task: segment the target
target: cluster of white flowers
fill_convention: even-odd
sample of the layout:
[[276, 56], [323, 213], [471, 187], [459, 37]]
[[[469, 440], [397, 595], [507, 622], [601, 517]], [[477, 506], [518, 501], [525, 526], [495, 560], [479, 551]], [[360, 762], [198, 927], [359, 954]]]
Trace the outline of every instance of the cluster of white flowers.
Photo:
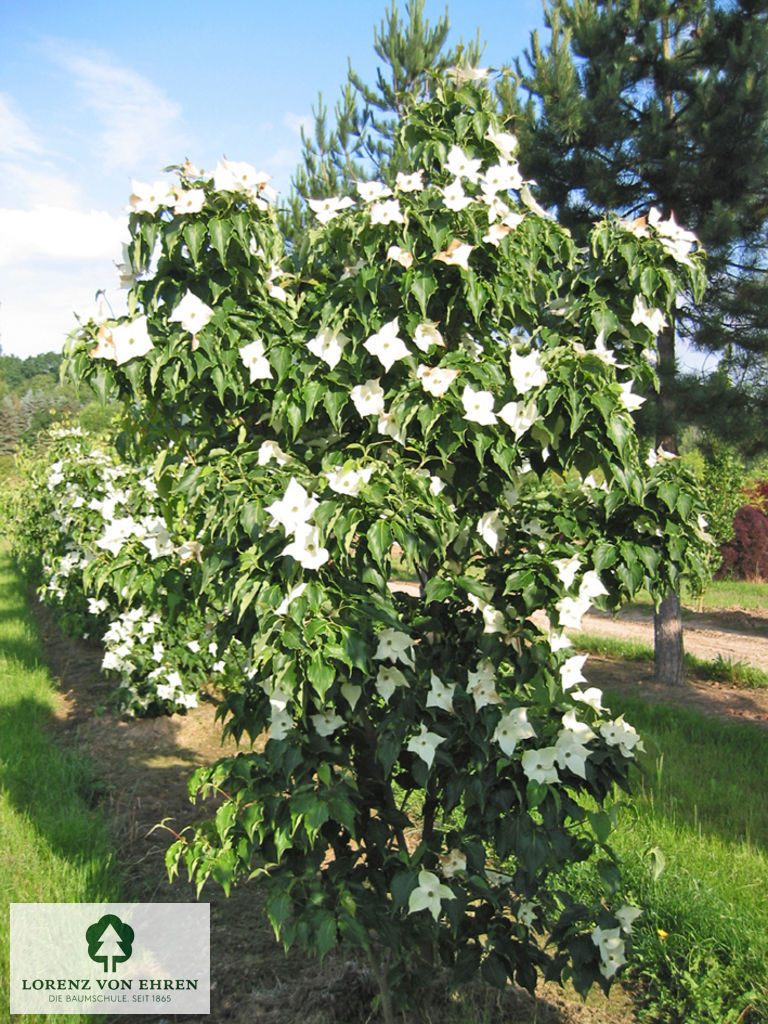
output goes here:
[[[158, 513], [156, 481], [150, 468], [122, 463], [116, 454], [95, 445], [79, 431], [59, 431], [55, 439], [65, 445], [67, 453], [51, 461], [45, 477], [45, 491], [49, 496], [50, 514], [58, 528], [58, 542], [42, 546], [41, 597], [66, 611], [69, 628], [75, 628], [86, 638], [100, 639], [104, 647], [103, 670], [117, 673], [121, 706], [136, 713], [158, 700], [167, 701], [173, 710], [194, 707], [198, 697], [193, 692], [214, 668], [204, 656], [193, 659], [189, 655], [200, 652], [200, 641], [191, 638], [184, 645], [157, 613], [150, 615], [144, 607], [136, 607], [127, 586], [117, 587], [109, 579], [108, 566], [130, 542], [132, 559], [137, 566], [165, 559], [169, 568], [201, 557], [202, 545], [193, 538], [177, 543], [165, 519]], [[97, 597], [89, 578], [89, 569], [103, 574]], [[230, 658], [225, 654], [219, 661], [220, 671], [229, 670]], [[105, 631], [96, 620], [106, 617], [111, 621]]]
[[[165, 181], [145, 183], [131, 179], [132, 191], [127, 209], [132, 213], [159, 216], [166, 212], [181, 216], [199, 214], [206, 202], [206, 190], [201, 187], [189, 187], [183, 179], [204, 178], [204, 172], [187, 163], [182, 168], [183, 180], [177, 186]], [[114, 324], [100, 323], [95, 344], [90, 353], [92, 357], [114, 361], [118, 365], [147, 355], [154, 347], [146, 315]], [[258, 209], [266, 210], [278, 194], [268, 184], [271, 176], [257, 170], [249, 163], [221, 160], [213, 172], [213, 188], [220, 192], [233, 192], [247, 196]], [[179, 323], [192, 337], [192, 350], [198, 347], [198, 334], [213, 318], [216, 311], [188, 289], [167, 317], [169, 323]], [[250, 370], [251, 380], [272, 376], [258, 339], [241, 350], [241, 357]], [[122, 262], [116, 263], [122, 288], [132, 288], [140, 276], [133, 263], [130, 247], [124, 244]], [[271, 262], [265, 277], [267, 293], [278, 301], [287, 301], [287, 292], [275, 282], [284, 274], [278, 264]], [[151, 276], [152, 263], [157, 261], [154, 253], [145, 276]], [[264, 255], [253, 243], [253, 255]]]
[[[514, 401], [506, 403], [498, 412], [494, 411], [495, 398], [491, 392], [482, 390], [477, 391], [467, 384], [462, 395], [462, 403], [464, 407], [464, 419], [482, 425], [495, 425], [498, 417], [511, 428], [518, 440], [536, 421], [538, 414], [536, 402], [532, 398], [526, 403]], [[510, 355], [509, 364], [511, 381], [518, 395], [523, 396], [534, 390], [544, 386], [548, 379], [539, 353], [534, 350], [523, 356], [514, 349]]]
[[[483, 240], [497, 246], [506, 233], [515, 229], [524, 215], [512, 210], [499, 194], [507, 195], [511, 191], [519, 192], [524, 203], [530, 192], [513, 155], [517, 145], [514, 135], [489, 129], [486, 137], [495, 145], [499, 159], [482, 170], [482, 160], [469, 158], [459, 146], [454, 144], [448, 153], [443, 170], [454, 177], [447, 187], [424, 182], [422, 169], [409, 173], [398, 172], [393, 191], [402, 195], [430, 190], [441, 200], [444, 207], [453, 212], [459, 212], [474, 204], [481, 204], [487, 211], [490, 232]], [[369, 210], [370, 223], [386, 226], [393, 223], [403, 224], [405, 218], [398, 198], [388, 186], [379, 181], [357, 182], [356, 189], [359, 197]], [[355, 206], [355, 200], [348, 196], [309, 200], [309, 206], [321, 224], [328, 224], [344, 211]], [[472, 247], [466, 246], [467, 250], [452, 262], [468, 270], [466, 260]], [[539, 215], [540, 206], [525, 204]], [[446, 254], [435, 254], [435, 259]], [[465, 186], [472, 187], [468, 193]]]
[[626, 963], [625, 946], [625, 941], [620, 933], [630, 934], [635, 920], [643, 913], [639, 908], [629, 905], [624, 905], [615, 911], [614, 915], [619, 921], [619, 927], [605, 929], [599, 926], [595, 927], [591, 934], [593, 943], [598, 947], [600, 955], [600, 972], [607, 979], [611, 979], [618, 969]]
[[[175, 185], [163, 180], [148, 184], [131, 179], [132, 193], [129, 199], [128, 210], [133, 213], [155, 215], [166, 209], [171, 209], [174, 215], [194, 214], [200, 212], [205, 202], [205, 190], [199, 187], [188, 188], [183, 185]], [[216, 191], [241, 193], [248, 196], [260, 209], [267, 209], [268, 201], [273, 201], [278, 194], [268, 184], [272, 176], [258, 171], [249, 163], [221, 160], [217, 164], [213, 174], [213, 186]], [[181, 169], [186, 179], [205, 177], [204, 172], [187, 163]]]
[[620, 222], [623, 228], [638, 237], [657, 237], [665, 251], [677, 262], [691, 266], [690, 254], [694, 247], [698, 245], [699, 241], [696, 235], [677, 224], [673, 212], [665, 221], [661, 212], [655, 207], [651, 207], [647, 218], [641, 217], [633, 221], [624, 221]]
[[[582, 617], [587, 613], [595, 598], [608, 593], [597, 573], [593, 570], [589, 570], [584, 575], [579, 586], [578, 594], [574, 597], [567, 594], [554, 605], [558, 613], [559, 625], [561, 629], [569, 628], [580, 629]], [[581, 563], [577, 555], [568, 560], [556, 560], [555, 564], [558, 568], [558, 577], [568, 590], [572, 586]]]
[[292, 476], [282, 497], [265, 508], [272, 517], [272, 527], [281, 526], [287, 535], [294, 539], [284, 548], [282, 554], [293, 558], [306, 569], [316, 570], [329, 559], [329, 552], [321, 546], [319, 529], [309, 521], [318, 506], [318, 500], [312, 495]]

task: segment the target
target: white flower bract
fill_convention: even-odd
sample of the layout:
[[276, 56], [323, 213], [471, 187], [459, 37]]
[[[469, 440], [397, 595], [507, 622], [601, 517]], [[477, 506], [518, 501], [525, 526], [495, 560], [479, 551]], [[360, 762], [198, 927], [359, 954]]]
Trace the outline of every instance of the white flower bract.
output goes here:
[[497, 725], [492, 738], [498, 743], [504, 753], [511, 757], [514, 753], [518, 741], [528, 738], [533, 738], [537, 735], [527, 719], [527, 708], [520, 707], [511, 710], [502, 716]]
[[440, 397], [445, 394], [453, 381], [459, 374], [460, 370], [440, 367], [430, 367], [420, 363], [417, 369], [417, 378], [426, 392], [436, 397]]
[[394, 363], [406, 357], [410, 354], [408, 349], [404, 342], [398, 335], [398, 318], [385, 324], [364, 343], [364, 348], [377, 358], [387, 372]]
[[441, 912], [441, 900], [446, 899], [456, 899], [453, 891], [446, 885], [441, 883], [437, 875], [431, 872], [423, 870], [418, 874], [418, 886], [410, 893], [408, 908], [408, 913], [415, 913], [424, 910], [428, 910], [436, 922]]
[[251, 383], [259, 379], [268, 379], [272, 377], [271, 367], [266, 357], [263, 341], [258, 338], [239, 349], [240, 358], [248, 370]]
[[529, 780], [543, 784], [558, 783], [559, 777], [555, 762], [558, 751], [553, 747], [534, 750], [526, 750], [521, 760], [522, 769]]
[[291, 477], [282, 498], [272, 503], [264, 509], [272, 516], [272, 527], [281, 525], [287, 534], [291, 534], [307, 523], [318, 506], [318, 503], [295, 478]]
[[341, 359], [345, 347], [351, 340], [338, 329], [326, 327], [307, 343], [308, 350], [321, 359], [332, 369], [337, 365]]
[[380, 386], [378, 380], [371, 379], [351, 389], [350, 396], [357, 411], [362, 416], [375, 415], [379, 416], [383, 415], [385, 410], [384, 401], [384, 391]]
[[491, 425], [496, 423], [497, 417], [493, 411], [494, 399], [490, 392], [481, 390], [477, 392], [467, 384], [462, 394], [462, 401], [464, 408], [464, 419], [483, 425]]
[[518, 394], [524, 394], [534, 388], [542, 386], [547, 383], [547, 375], [541, 364], [538, 352], [534, 351], [525, 356], [521, 356], [515, 352], [511, 352], [509, 363], [513, 383]]
[[420, 731], [418, 735], [411, 737], [406, 745], [408, 750], [420, 757], [430, 768], [433, 762], [437, 746], [444, 742], [445, 738], [435, 733], [428, 731], [423, 722], [420, 727]]
[[174, 309], [169, 318], [169, 322], [179, 322], [183, 328], [193, 335], [208, 324], [214, 313], [213, 309], [192, 292], [188, 290]]
[[305, 568], [315, 570], [321, 567], [330, 557], [328, 550], [321, 546], [318, 528], [308, 523], [303, 523], [294, 530], [294, 540], [284, 548], [282, 555], [291, 557]]
[[475, 184], [479, 179], [480, 175], [479, 171], [482, 161], [479, 159], [470, 159], [459, 146], [454, 144], [449, 151], [447, 160], [445, 165], [445, 169], [456, 178], [465, 178]]
[[404, 223], [404, 218], [397, 199], [392, 199], [379, 202], [374, 202], [370, 207], [370, 221], [372, 225], [375, 224], [387, 225], [393, 223]]
[[320, 223], [326, 224], [333, 220], [341, 211], [350, 207], [354, 206], [354, 201], [349, 197], [330, 197], [325, 199], [313, 200], [308, 200], [308, 204], [310, 208], [315, 214]]
[[413, 339], [415, 344], [422, 352], [427, 353], [432, 346], [444, 347], [445, 343], [436, 323], [428, 321], [419, 324], [415, 329]]
[[135, 358], [143, 357], [155, 347], [149, 335], [146, 317], [140, 317], [134, 320], [125, 322], [110, 328], [111, 342], [114, 347], [114, 358], [117, 364], [121, 365]]

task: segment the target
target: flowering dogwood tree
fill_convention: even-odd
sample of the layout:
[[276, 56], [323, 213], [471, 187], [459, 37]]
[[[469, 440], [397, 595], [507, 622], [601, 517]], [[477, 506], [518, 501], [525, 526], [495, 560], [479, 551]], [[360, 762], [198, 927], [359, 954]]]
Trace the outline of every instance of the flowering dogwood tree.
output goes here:
[[[427, 966], [461, 983], [479, 971], [490, 983], [534, 986], [538, 971], [586, 990], [596, 981], [606, 989], [627, 957], [635, 908], [627, 903], [608, 840], [613, 821], [608, 802], [616, 786], [626, 789], [640, 740], [632, 725], [611, 716], [564, 636], [595, 602], [611, 608], [644, 585], [659, 593], [696, 565], [703, 539], [698, 510], [673, 461], [639, 450], [631, 414], [653, 377], [654, 334], [682, 286], [701, 287], [700, 257], [690, 244], [671, 250], [663, 223], [640, 227], [611, 218], [596, 224], [587, 252], [537, 202], [515, 161], [515, 139], [498, 124], [489, 90], [456, 80], [436, 83], [434, 98], [416, 107], [398, 131], [413, 167], [390, 182], [360, 182], [356, 194], [310, 203], [317, 223], [286, 253], [264, 177], [246, 165], [220, 164], [211, 178], [184, 164], [177, 188], [135, 187], [126, 272], [135, 275], [128, 322], [86, 327], [71, 345], [72, 371], [125, 400], [125, 448], [153, 454], [159, 492], [171, 508], [181, 501], [200, 553], [195, 596], [223, 644], [235, 637], [244, 647], [240, 681], [221, 705], [225, 732], [261, 741], [193, 776], [192, 794], [223, 797], [212, 820], [184, 833], [168, 852], [172, 872], [184, 863], [194, 881], [255, 879], [278, 937], [322, 954], [341, 941], [365, 951], [380, 982], [384, 1015], [415, 997]], [[573, 901], [561, 881], [568, 865], [596, 856], [607, 898], [592, 906]], [[407, 569], [419, 585], [398, 584]]]

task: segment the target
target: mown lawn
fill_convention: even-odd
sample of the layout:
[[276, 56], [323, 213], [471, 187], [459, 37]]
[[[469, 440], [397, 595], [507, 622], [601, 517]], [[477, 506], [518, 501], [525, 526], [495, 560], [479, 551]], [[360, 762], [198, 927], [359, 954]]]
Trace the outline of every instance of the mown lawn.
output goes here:
[[[15, 902], [86, 902], [119, 900], [119, 875], [105, 819], [89, 807], [93, 781], [83, 755], [61, 748], [51, 740], [50, 730], [55, 706], [54, 684], [43, 662], [40, 640], [28, 610], [24, 584], [12, 564], [5, 547], [0, 547], [0, 754], [0, 888], [4, 904], [0, 927], [0, 1021], [10, 1021], [7, 1004], [9, 952], [9, 904]], [[95, 1018], [66, 1015], [25, 1016], [25, 1020], [68, 1021]]]
[[[717, 580], [709, 583], [701, 595], [693, 594], [684, 587], [681, 596], [683, 612], [715, 611], [729, 609], [768, 609], [768, 582], [754, 582], [734, 580]], [[641, 593], [631, 602], [630, 606], [650, 612], [654, 606], [648, 593]]]

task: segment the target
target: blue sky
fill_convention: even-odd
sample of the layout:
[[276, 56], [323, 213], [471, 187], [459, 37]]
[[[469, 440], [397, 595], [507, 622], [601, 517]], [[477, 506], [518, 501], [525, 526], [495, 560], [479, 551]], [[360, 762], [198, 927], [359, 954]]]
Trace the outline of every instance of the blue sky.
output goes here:
[[[374, 29], [383, 19], [390, 0], [218, 0], [136, 0], [128, 6], [96, 0], [0, 0], [0, 342], [3, 352], [24, 356], [60, 348], [77, 319], [97, 312], [96, 291], [104, 289], [113, 311], [122, 308], [114, 262], [120, 258], [131, 178], [151, 182], [162, 176], [162, 167], [189, 159], [208, 170], [222, 157], [248, 162], [271, 174], [276, 189], [285, 194], [300, 156], [300, 127], [310, 125], [319, 90], [332, 108], [347, 74], [348, 59], [366, 82], [373, 83], [379, 61], [373, 49]], [[528, 46], [531, 30], [544, 28], [540, 0], [464, 0], [449, 5], [450, 44], [474, 39], [478, 29], [485, 44], [482, 66], [508, 64]], [[427, 0], [425, 13], [433, 25], [446, 10], [445, 2]]]

